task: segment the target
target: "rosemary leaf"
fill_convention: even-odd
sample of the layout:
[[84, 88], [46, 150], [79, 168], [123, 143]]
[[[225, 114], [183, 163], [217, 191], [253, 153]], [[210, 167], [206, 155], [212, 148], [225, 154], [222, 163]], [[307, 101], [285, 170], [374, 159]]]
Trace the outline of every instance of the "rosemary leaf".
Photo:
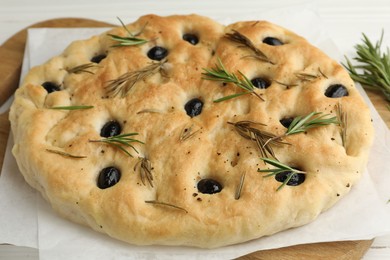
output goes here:
[[133, 149], [137, 154], [138, 152], [136, 149], [131, 143], [137, 142], [138, 143], [144, 144], [143, 142], [136, 139], [130, 138], [128, 137], [138, 135], [138, 133], [128, 133], [126, 134], [118, 135], [98, 140], [89, 140], [89, 142], [100, 142], [108, 144], [115, 147], [119, 149], [129, 156], [133, 157], [125, 148], [125, 147], [129, 147]]
[[306, 73], [302, 72], [298, 72], [300, 73], [295, 73], [295, 76], [299, 79], [303, 81], [311, 81], [318, 78], [320, 76], [313, 74]]
[[119, 95], [123, 98], [127, 95], [136, 83], [147, 78], [148, 77], [153, 75], [158, 72], [160, 72], [163, 68], [163, 64], [168, 60], [164, 60], [159, 62], [154, 62], [144, 67], [139, 70], [125, 73], [116, 79], [108, 81], [109, 84], [106, 87], [108, 95], [115, 97]]
[[137, 45], [141, 45], [149, 41], [141, 38], [137, 38], [136, 36], [143, 32], [144, 26], [142, 29], [139, 33], [135, 34], [134, 34], [131, 32], [129, 30], [119, 17], [116, 18], [120, 21], [120, 22], [122, 26], [126, 31], [128, 35], [128, 36], [123, 37], [118, 35], [108, 34], [114, 42], [115, 41], [119, 43], [112, 46], [112, 47], [131, 46]]
[[340, 130], [342, 141], [343, 147], [346, 148], [347, 138], [347, 114], [342, 110], [342, 106], [340, 102], [338, 103], [337, 103], [335, 107], [338, 121], [339, 121], [340, 126]]
[[181, 210], [185, 212], [185, 213], [189, 213], [188, 212], [187, 210], [183, 208], [169, 203], [161, 202], [154, 200], [148, 200], [150, 201], [145, 201], [145, 203], [157, 205], [165, 206]]
[[219, 57], [215, 68], [210, 69], [204, 68], [202, 69], [206, 72], [202, 73], [203, 79], [207, 80], [216, 81], [227, 83], [232, 83], [246, 91], [241, 93], [230, 95], [213, 101], [215, 102], [219, 102], [223, 101], [243, 95], [248, 94], [253, 94], [264, 102], [264, 100], [260, 95], [255, 92], [255, 87], [249, 79], [240, 71], [238, 71], [240, 78], [235, 74], [227, 70], [220, 59]]
[[201, 130], [199, 129], [198, 129], [195, 131], [193, 131], [193, 125], [192, 125], [188, 127], [187, 126], [183, 128], [183, 129], [180, 135], [179, 139], [181, 142], [186, 140], [192, 137], [198, 132]]
[[146, 186], [145, 179], [145, 177], [152, 188], [153, 186], [152, 180], [153, 181], [152, 168], [150, 160], [147, 160], [149, 159], [143, 157], [139, 157], [139, 160], [134, 167], [134, 171], [136, 171], [138, 167], [139, 166], [140, 166], [139, 171], [142, 184]]
[[85, 72], [83, 73], [95, 74], [87, 69], [89, 69], [98, 66], [94, 63], [86, 63], [88, 64], [83, 64], [72, 68], [70, 69], [66, 69], [68, 73], [70, 73], [79, 74]]
[[231, 95], [230, 95], [214, 100], [213, 102], [217, 103], [228, 100], [234, 98], [244, 95], [252, 93], [250, 92], [241, 92], [243, 93], [239, 93]]
[[156, 109], [144, 109], [139, 111], [138, 110], [137, 114], [148, 113], [164, 113], [160, 110]]
[[53, 153], [58, 154], [65, 157], [73, 158], [78, 159], [87, 158], [87, 156], [73, 155], [62, 151], [49, 149], [46, 149], [46, 151]]
[[345, 55], [346, 63], [342, 65], [347, 69], [352, 79], [362, 84], [363, 88], [375, 90], [382, 92], [386, 99], [390, 102], [390, 50], [388, 47], [383, 54], [381, 50], [384, 33], [383, 29], [380, 39], [374, 45], [367, 36], [363, 33], [362, 43], [355, 45], [356, 55], [353, 59], [358, 62], [355, 66]]
[[75, 106], [60, 106], [52, 107], [49, 109], [62, 110], [79, 110], [90, 109], [94, 107], [95, 106], [87, 106], [81, 105], [77, 105]]
[[290, 84], [281, 82], [282, 81], [272, 80], [275, 82], [278, 84], [279, 84], [288, 88], [293, 87], [295, 87], [299, 85], [295, 83]]
[[232, 33], [228, 33], [224, 36], [228, 39], [234, 42], [241, 44], [240, 47], [244, 47], [250, 49], [254, 54], [255, 55], [250, 55], [246, 57], [253, 57], [259, 60], [273, 64], [274, 64], [261, 50], [257, 48], [249, 38], [239, 32], [235, 30], [234, 29]]
[[236, 200], [240, 199], [242, 191], [243, 186], [245, 179], [246, 173], [244, 172], [241, 176], [239, 186], [238, 184], [237, 189], [235, 194], [235, 198]]

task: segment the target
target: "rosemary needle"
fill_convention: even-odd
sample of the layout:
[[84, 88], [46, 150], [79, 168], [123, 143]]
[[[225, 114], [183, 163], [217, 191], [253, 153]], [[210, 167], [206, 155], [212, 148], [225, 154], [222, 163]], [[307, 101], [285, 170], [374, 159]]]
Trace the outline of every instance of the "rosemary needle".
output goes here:
[[90, 109], [94, 107], [95, 106], [87, 106], [81, 105], [77, 105], [75, 106], [58, 106], [52, 107], [49, 109], [60, 110], [79, 110]]
[[145, 203], [150, 204], [158, 205], [163, 206], [165, 206], [180, 210], [184, 211], [185, 213], [189, 213], [188, 212], [187, 210], [183, 208], [169, 203], [157, 201], [155, 200], [147, 200], [149, 201], [145, 201]]
[[145, 177], [152, 188], [153, 186], [153, 182], [152, 184], [153, 179], [152, 170], [153, 169], [151, 163], [148, 159], [143, 157], [139, 157], [139, 161], [135, 164], [134, 169], [134, 171], [136, 171], [139, 165], [140, 167], [139, 171], [140, 173], [141, 180], [144, 186], [145, 184]]
[[66, 69], [68, 73], [70, 73], [79, 74], [85, 72], [83, 73], [95, 74], [87, 69], [89, 69], [97, 66], [96, 64], [91, 62], [91, 63], [84, 64], [68, 69]]
[[238, 184], [237, 189], [235, 195], [235, 200], [239, 200], [241, 196], [242, 191], [245, 179], [246, 174], [245, 172], [241, 175], [239, 185]]
[[62, 151], [50, 149], [46, 149], [47, 152], [54, 153], [62, 156], [71, 158], [80, 159], [87, 158], [87, 156], [75, 155], [67, 153]]
[[367, 36], [363, 33], [362, 43], [355, 46], [357, 56], [352, 58], [358, 62], [358, 65], [353, 65], [351, 61], [345, 56], [347, 64], [342, 64], [348, 71], [352, 79], [362, 84], [363, 88], [381, 91], [387, 100], [390, 102], [390, 49], [386, 48], [386, 52], [382, 53], [381, 49], [384, 33], [383, 30], [379, 41], [374, 45]]

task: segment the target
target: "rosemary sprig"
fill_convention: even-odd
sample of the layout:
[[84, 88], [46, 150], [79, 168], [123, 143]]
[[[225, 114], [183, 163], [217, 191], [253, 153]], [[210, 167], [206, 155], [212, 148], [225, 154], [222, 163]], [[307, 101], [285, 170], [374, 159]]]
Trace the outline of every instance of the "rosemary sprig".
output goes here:
[[347, 131], [346, 133], [347, 127], [347, 114], [343, 111], [342, 106], [342, 105], [340, 102], [335, 105], [335, 106], [337, 118], [339, 122], [340, 126], [340, 130], [342, 141], [343, 147], [346, 148], [347, 138]]
[[132, 136], [138, 135], [138, 133], [126, 133], [128, 134], [123, 134], [97, 140], [88, 140], [91, 142], [100, 142], [108, 144], [113, 146], [119, 149], [129, 156], [133, 157], [124, 147], [128, 147], [132, 148], [138, 155], [138, 152], [134, 146], [130, 143], [137, 142], [143, 144], [145, 144], [143, 142], [129, 137]]
[[306, 174], [306, 172], [295, 169], [276, 160], [275, 160], [268, 158], [259, 158], [262, 160], [266, 163], [267, 163], [275, 167], [276, 168], [270, 169], [262, 169], [264, 170], [259, 169], [258, 172], [270, 173], [262, 177], [268, 177], [276, 175], [280, 173], [288, 171], [289, 172], [286, 179], [284, 181], [277, 189], [277, 191], [278, 191], [284, 187], [291, 179], [294, 175], [299, 173], [304, 174]]
[[146, 186], [145, 181], [145, 177], [146, 179], [152, 188], [153, 186], [153, 179], [151, 161], [144, 157], [139, 157], [139, 160], [134, 167], [134, 171], [136, 171], [139, 165], [139, 171], [142, 183]]
[[239, 32], [235, 30], [234, 29], [232, 33], [226, 33], [225, 37], [230, 40], [237, 43], [241, 44], [240, 47], [244, 47], [249, 49], [255, 54], [253, 55], [249, 55], [246, 57], [253, 57], [259, 60], [273, 64], [274, 64], [261, 50], [257, 48], [249, 38]]
[[65, 70], [69, 73], [79, 74], [84, 72], [85, 73], [94, 74], [93, 72], [88, 70], [89, 69], [98, 66], [94, 63], [86, 63], [88, 64], [84, 64], [68, 69]]
[[73, 158], [78, 159], [87, 158], [87, 156], [73, 155], [62, 151], [50, 149], [46, 149], [47, 152], [58, 154], [65, 157]]
[[386, 99], [390, 102], [390, 50], [387, 46], [386, 52], [382, 53], [381, 49], [384, 33], [383, 29], [379, 42], [377, 40], [375, 46], [363, 32], [363, 44], [357, 44], [355, 47], [357, 57], [352, 58], [358, 62], [358, 65], [353, 65], [351, 61], [345, 56], [347, 64], [342, 64], [348, 71], [352, 79], [362, 84], [364, 88], [368, 89], [377, 90], [383, 93]]
[[244, 184], [246, 173], [244, 172], [241, 176], [239, 184], [237, 187], [236, 193], [235, 194], [235, 198], [236, 200], [240, 199], [242, 191], [243, 186]]
[[119, 43], [112, 46], [112, 47], [131, 46], [137, 45], [141, 45], [149, 41], [141, 38], [137, 38], [138, 35], [141, 34], [146, 25], [142, 28], [140, 32], [136, 34], [134, 34], [131, 32], [129, 30], [119, 17], [117, 17], [122, 26], [126, 31], [128, 35], [128, 36], [123, 37], [118, 35], [108, 34], [111, 38], [113, 40]]
[[154, 74], [163, 70], [163, 66], [168, 60], [163, 60], [159, 62], [154, 62], [144, 67], [139, 70], [125, 73], [116, 79], [108, 81], [109, 84], [106, 87], [108, 95], [115, 97], [115, 96], [119, 95], [123, 98], [127, 95], [135, 84], [140, 81], [145, 79], [150, 76], [154, 75]]
[[311, 112], [311, 113], [305, 116], [299, 116], [294, 118], [294, 119], [289, 126], [287, 131], [285, 135], [288, 135], [295, 134], [307, 131], [309, 129], [314, 128], [319, 126], [323, 126], [331, 124], [337, 124], [339, 123], [336, 118], [337, 117], [325, 118], [326, 117], [330, 115], [328, 114], [322, 114], [322, 112]]
[[316, 127], [323, 126], [331, 124], [339, 124], [339, 122], [336, 117], [324, 118], [330, 115], [328, 114], [322, 114], [322, 112], [312, 112], [308, 114], [309, 115], [295, 117], [289, 126], [286, 132], [282, 135], [277, 136], [273, 137], [266, 141], [265, 145], [272, 141], [279, 140], [284, 137], [291, 135], [300, 133], [305, 132], [310, 129]]
[[94, 106], [81, 105], [77, 105], [75, 106], [58, 106], [52, 107], [49, 109], [62, 110], [82, 110], [94, 108]]
[[170, 207], [172, 208], [181, 210], [185, 212], [185, 213], [189, 213], [188, 212], [187, 210], [183, 208], [169, 203], [157, 201], [155, 200], [147, 200], [149, 201], [145, 201], [145, 203], [157, 205]]
[[[239, 121], [234, 123], [230, 122], [227, 123], [233, 125], [238, 133], [243, 137], [250, 140], [255, 141], [258, 148], [262, 157], [266, 157], [270, 156], [276, 158], [271, 145], [272, 144], [278, 145], [283, 144], [288, 144], [276, 139], [272, 140], [276, 135], [259, 129], [253, 126], [256, 125], [261, 125], [265, 126], [265, 124], [248, 121]], [[268, 143], [265, 143], [270, 140]]]
[[238, 71], [239, 77], [235, 74], [227, 70], [220, 59], [218, 57], [218, 63], [215, 68], [210, 69], [204, 68], [203, 79], [222, 82], [227, 83], [232, 83], [246, 91], [224, 97], [213, 101], [216, 102], [220, 102], [247, 94], [253, 94], [264, 102], [264, 100], [260, 95], [255, 92], [255, 87], [249, 79], [240, 71]]

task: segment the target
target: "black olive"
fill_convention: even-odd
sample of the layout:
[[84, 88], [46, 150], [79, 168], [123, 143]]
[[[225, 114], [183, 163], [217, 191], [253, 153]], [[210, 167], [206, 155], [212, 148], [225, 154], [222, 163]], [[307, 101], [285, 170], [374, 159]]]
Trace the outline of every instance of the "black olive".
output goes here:
[[100, 63], [101, 61], [102, 60], [106, 58], [108, 56], [104, 54], [99, 54], [101, 55], [97, 55], [93, 57], [90, 61], [94, 63]]
[[299, 173], [293, 173], [290, 171], [286, 171], [278, 173], [275, 175], [275, 179], [279, 182], [283, 182], [282, 183], [292, 174], [292, 175], [290, 179], [286, 184], [286, 185], [291, 186], [297, 186], [301, 184], [305, 181], [305, 174]]
[[183, 36], [183, 40], [187, 41], [188, 42], [193, 45], [196, 45], [199, 41], [198, 37], [196, 35], [192, 34], [184, 34]]
[[52, 82], [44, 82], [44, 83], [40, 85], [49, 93], [55, 92], [56, 91], [60, 91], [60, 86]]
[[285, 44], [278, 39], [273, 37], [266, 37], [263, 41], [263, 43], [274, 46], [279, 46]]
[[97, 186], [101, 189], [105, 189], [111, 187], [120, 181], [121, 173], [118, 168], [112, 167], [106, 167], [100, 171], [97, 182]]
[[159, 61], [165, 58], [168, 54], [168, 50], [166, 48], [158, 46], [155, 46], [148, 51], [147, 55], [150, 59]]
[[222, 189], [222, 185], [218, 182], [212, 179], [203, 179], [199, 181], [197, 185], [198, 191], [205, 194], [210, 194], [219, 193]]
[[281, 124], [286, 128], [288, 128], [294, 119], [293, 117], [290, 117], [286, 118], [282, 118], [280, 121]]
[[348, 96], [348, 91], [345, 86], [344, 86], [340, 84], [333, 84], [327, 88], [325, 92], [325, 96], [332, 98], [337, 98], [345, 96]]
[[272, 83], [268, 80], [263, 78], [255, 78], [251, 80], [251, 84], [252, 83], [254, 87], [261, 89], [265, 89], [269, 87], [271, 84]]
[[116, 121], [108, 121], [101, 129], [100, 136], [105, 137], [112, 137], [120, 134], [121, 130], [121, 125]]
[[198, 98], [194, 98], [187, 102], [184, 107], [187, 114], [188, 115], [191, 117], [194, 117], [200, 114], [201, 114], [203, 106], [203, 102], [199, 99]]

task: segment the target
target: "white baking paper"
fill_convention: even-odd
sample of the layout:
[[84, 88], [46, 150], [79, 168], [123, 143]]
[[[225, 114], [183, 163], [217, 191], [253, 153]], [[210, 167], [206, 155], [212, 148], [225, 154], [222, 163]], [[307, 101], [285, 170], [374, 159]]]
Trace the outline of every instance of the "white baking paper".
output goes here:
[[[323, 214], [315, 221], [302, 227], [281, 232], [272, 236], [237, 245], [210, 250], [185, 247], [145, 246], [137, 246], [129, 245], [63, 219], [56, 215], [42, 198], [25, 183], [10, 152], [11, 137], [9, 142], [0, 181], [0, 236], [0, 243], [9, 243], [21, 246], [39, 248], [40, 259], [164, 259], [230, 259], [259, 250], [284, 247], [299, 244], [332, 241], [371, 239], [380, 235], [390, 234], [390, 203], [386, 203], [390, 198], [390, 139], [390, 132], [359, 85], [362, 94], [370, 106], [376, 131], [376, 135], [367, 170], [362, 179], [351, 191], [348, 195], [332, 208]], [[334, 59], [341, 60], [342, 56], [326, 33], [319, 18], [313, 10], [301, 7], [276, 10], [267, 13], [239, 14], [233, 18], [215, 18], [224, 23], [242, 20], [268, 20], [283, 26], [303, 36]], [[29, 31], [28, 46], [28, 53], [25, 64], [29, 67], [43, 63], [50, 57], [59, 54], [72, 40], [87, 38], [106, 29], [33, 29]], [[136, 18], [129, 18], [129, 23]]]

